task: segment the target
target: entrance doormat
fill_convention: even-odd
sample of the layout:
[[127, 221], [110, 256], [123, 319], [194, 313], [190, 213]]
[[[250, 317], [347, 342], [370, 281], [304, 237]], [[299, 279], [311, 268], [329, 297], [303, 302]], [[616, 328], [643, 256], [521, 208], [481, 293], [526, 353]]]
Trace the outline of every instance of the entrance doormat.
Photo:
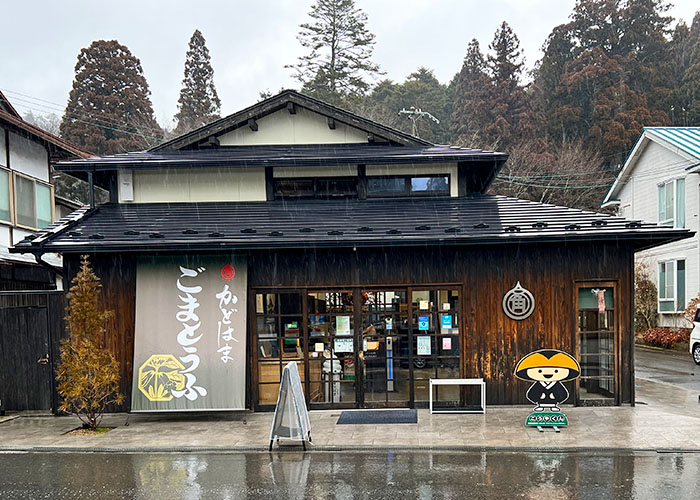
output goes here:
[[416, 409], [409, 409], [407, 410], [363, 410], [343, 411], [337, 422], [338, 425], [347, 424], [414, 424], [418, 421]]

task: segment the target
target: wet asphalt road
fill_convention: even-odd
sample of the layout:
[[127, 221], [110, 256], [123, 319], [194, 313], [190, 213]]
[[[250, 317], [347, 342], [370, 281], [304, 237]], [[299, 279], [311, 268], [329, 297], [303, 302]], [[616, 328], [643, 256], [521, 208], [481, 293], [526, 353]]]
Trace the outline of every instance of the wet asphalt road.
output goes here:
[[659, 351], [640, 348], [635, 348], [635, 374], [637, 378], [670, 384], [700, 393], [700, 366], [695, 364], [689, 353], [683, 353]]
[[0, 454], [0, 499], [74, 499], [248, 499], [269, 498], [292, 499], [437, 499], [441, 498], [538, 499], [683, 499], [698, 498], [700, 490], [700, 454], [613, 453], [417, 452], [394, 452], [243, 453], [219, 454], [137, 454], [71, 453]]

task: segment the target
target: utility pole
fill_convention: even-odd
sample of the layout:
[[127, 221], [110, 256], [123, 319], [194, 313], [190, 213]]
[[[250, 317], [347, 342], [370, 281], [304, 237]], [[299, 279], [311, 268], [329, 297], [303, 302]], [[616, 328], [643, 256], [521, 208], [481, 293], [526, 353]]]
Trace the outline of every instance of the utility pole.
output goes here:
[[417, 121], [421, 118], [426, 117], [438, 124], [440, 123], [439, 119], [438, 119], [430, 113], [426, 111], [422, 111], [419, 107], [418, 109], [412, 106], [411, 106], [409, 110], [403, 109], [399, 111], [399, 114], [407, 115], [407, 116], [412, 122], [412, 136], [419, 137], [417, 126]]

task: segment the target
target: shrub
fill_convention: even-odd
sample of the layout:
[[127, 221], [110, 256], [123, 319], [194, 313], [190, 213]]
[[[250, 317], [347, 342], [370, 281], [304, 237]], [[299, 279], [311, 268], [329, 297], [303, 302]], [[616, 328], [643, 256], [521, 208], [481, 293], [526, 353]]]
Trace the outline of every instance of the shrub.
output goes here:
[[694, 319], [696, 311], [700, 306], [700, 293], [695, 298], [690, 301], [687, 306], [683, 312], [683, 317], [688, 323], [691, 328], [693, 327], [694, 323]]
[[651, 279], [646, 263], [635, 263], [634, 274], [634, 312], [635, 332], [642, 332], [655, 328], [658, 324], [657, 301], [657, 287]]
[[101, 287], [99, 279], [90, 268], [87, 257], [83, 256], [80, 270], [73, 280], [68, 296], [69, 303], [66, 319], [70, 337], [61, 344], [61, 360], [57, 371], [58, 391], [62, 399], [59, 410], [73, 413], [93, 430], [97, 429], [107, 405], [114, 403], [121, 404], [123, 397], [118, 391], [119, 385], [119, 363], [111, 352], [104, 346], [105, 321], [112, 316], [112, 311], [99, 311], [98, 297]]
[[690, 329], [673, 329], [665, 327], [657, 327], [645, 331], [642, 337], [645, 343], [654, 346], [665, 348], [671, 348], [681, 342], [689, 342], [690, 334]]

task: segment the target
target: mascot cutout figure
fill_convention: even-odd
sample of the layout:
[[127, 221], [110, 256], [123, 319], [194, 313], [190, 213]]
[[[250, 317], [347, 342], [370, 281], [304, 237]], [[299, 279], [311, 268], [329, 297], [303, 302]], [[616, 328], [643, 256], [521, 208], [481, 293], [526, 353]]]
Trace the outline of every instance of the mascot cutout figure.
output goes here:
[[551, 349], [546, 349], [530, 353], [521, 359], [518, 363], [515, 370], [515, 376], [520, 379], [533, 382], [526, 395], [527, 399], [537, 406], [526, 420], [526, 426], [536, 426], [541, 432], [546, 427], [553, 427], [555, 431], [559, 431], [558, 427], [567, 426], [568, 422], [566, 415], [561, 410], [559, 405], [568, 399], [569, 393], [562, 383], [564, 381], [573, 380], [579, 377], [581, 371], [580, 366], [576, 359], [564, 352]]

